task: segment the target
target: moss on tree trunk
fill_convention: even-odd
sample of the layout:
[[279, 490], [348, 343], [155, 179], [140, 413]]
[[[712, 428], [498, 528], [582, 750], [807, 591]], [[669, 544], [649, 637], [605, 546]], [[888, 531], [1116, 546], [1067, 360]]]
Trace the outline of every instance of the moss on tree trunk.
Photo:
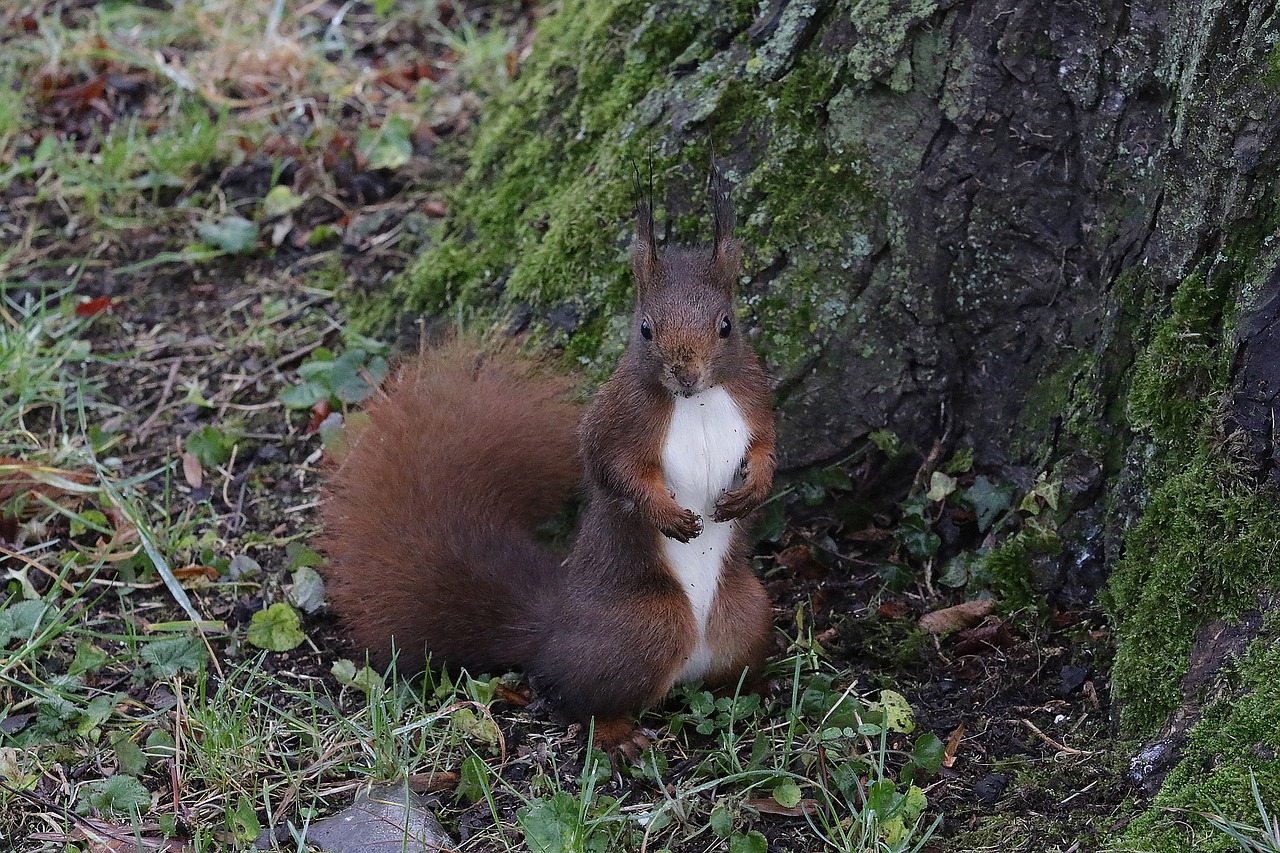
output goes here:
[[[979, 464], [1027, 483], [1041, 470], [1085, 465], [1104, 471], [1102, 497], [1066, 524], [1064, 566], [1095, 560], [1115, 568], [1106, 597], [1118, 627], [1117, 691], [1127, 733], [1169, 741], [1170, 773], [1155, 804], [1203, 809], [1209, 797], [1236, 817], [1250, 817], [1250, 771], [1272, 803], [1280, 802], [1280, 717], [1276, 709], [1274, 595], [1280, 588], [1274, 423], [1280, 378], [1264, 369], [1277, 310], [1277, 189], [1280, 170], [1276, 4], [1259, 0], [1139, 0], [1124, 4], [1063, 3], [1046, 0], [768, 0], [757, 2], [569, 0], [542, 25], [532, 59], [482, 124], [444, 233], [370, 315], [371, 324], [405, 310], [525, 324], [595, 374], [606, 373], [626, 337], [630, 297], [626, 263], [635, 166], [652, 170], [671, 239], [699, 240], [710, 234], [701, 186], [713, 154], [733, 183], [748, 255], [742, 289], [749, 323], [778, 382], [784, 461], [797, 466], [839, 457], [871, 430], [885, 428], [928, 447], [951, 423], [953, 442], [976, 449]], [[1155, 807], [1129, 827], [1124, 842], [1141, 849], [1231, 849], [1230, 840]], [[1211, 670], [1236, 674], [1216, 693], [1191, 663], [1205, 656], [1205, 623], [1251, 627]]]

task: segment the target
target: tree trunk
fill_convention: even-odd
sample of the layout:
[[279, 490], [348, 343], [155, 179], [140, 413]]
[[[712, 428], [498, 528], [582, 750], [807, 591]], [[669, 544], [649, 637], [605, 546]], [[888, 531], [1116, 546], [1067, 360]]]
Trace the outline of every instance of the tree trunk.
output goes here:
[[[1061, 571], [1089, 595], [1101, 570], [1115, 567], [1107, 600], [1120, 628], [1115, 682], [1129, 733], [1166, 738], [1154, 765], [1182, 763], [1160, 802], [1195, 808], [1206, 789], [1247, 818], [1249, 769], [1275, 802], [1280, 800], [1280, 721], [1257, 678], [1274, 655], [1277, 619], [1264, 617], [1280, 579], [1276, 419], [1280, 374], [1277, 177], [1280, 164], [1280, 34], [1275, 3], [1258, 0], [1135, 0], [1127, 4], [1037, 0], [778, 0], [707, 4], [696, 0], [567, 0], [544, 24], [529, 64], [483, 124], [446, 233], [381, 307], [445, 314], [500, 312], [561, 344], [597, 375], [607, 371], [624, 338], [630, 297], [625, 257], [631, 225], [633, 162], [652, 169], [672, 240], [704, 240], [710, 235], [702, 188], [708, 161], [714, 155], [735, 187], [748, 270], [741, 291], [762, 352], [777, 376], [784, 463], [794, 468], [840, 458], [873, 430], [887, 429], [919, 446], [972, 447], [980, 466], [1026, 486], [1042, 470], [1076, 490]], [[1207, 675], [1236, 658], [1246, 720], [1215, 710], [1213, 729], [1193, 727], [1213, 704]], [[1155, 809], [1131, 828], [1129, 842], [1176, 843]], [[1238, 740], [1227, 757], [1211, 758], [1218, 737]]]

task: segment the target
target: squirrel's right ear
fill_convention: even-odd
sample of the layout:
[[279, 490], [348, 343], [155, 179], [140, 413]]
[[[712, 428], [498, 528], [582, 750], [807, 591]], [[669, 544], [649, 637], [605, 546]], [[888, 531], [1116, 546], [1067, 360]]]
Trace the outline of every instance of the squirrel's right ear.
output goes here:
[[642, 185], [638, 168], [633, 161], [636, 179], [637, 199], [636, 213], [637, 219], [637, 229], [632, 252], [632, 267], [639, 293], [643, 294], [651, 285], [658, 273], [660, 264], [654, 232], [652, 182], [651, 166], [648, 193]]
[[731, 292], [740, 270], [740, 247], [733, 235], [735, 224], [735, 216], [730, 196], [730, 189], [713, 159], [710, 170], [709, 185], [710, 202], [713, 215], [713, 244], [711, 265], [713, 270]]

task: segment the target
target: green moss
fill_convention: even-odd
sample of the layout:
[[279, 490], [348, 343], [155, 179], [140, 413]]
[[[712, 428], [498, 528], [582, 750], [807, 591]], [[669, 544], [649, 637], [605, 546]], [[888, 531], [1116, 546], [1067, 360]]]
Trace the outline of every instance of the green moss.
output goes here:
[[1034, 560], [1037, 556], [1055, 554], [1061, 552], [1061, 543], [1055, 534], [1029, 529], [1020, 532], [1002, 543], [983, 557], [982, 571], [990, 578], [991, 588], [999, 602], [1004, 613], [1027, 609], [1042, 611], [1048, 606], [1045, 597], [1037, 591], [1035, 583], [1037, 573]]
[[1224, 305], [1228, 287], [1209, 285], [1202, 274], [1194, 274], [1183, 283], [1173, 296], [1171, 316], [1157, 326], [1151, 343], [1135, 365], [1129, 397], [1128, 418], [1135, 428], [1149, 433], [1168, 448], [1183, 444], [1188, 436], [1204, 433], [1217, 398], [1212, 393], [1226, 375], [1225, 353], [1220, 344]]
[[[712, 153], [729, 163], [746, 254], [743, 299], [750, 322], [764, 330], [760, 345], [771, 365], [784, 372], [809, 360], [832, 330], [876, 313], [857, 304], [851, 272], [884, 245], [885, 223], [893, 220], [881, 171], [870, 163], [863, 135], [883, 128], [828, 127], [825, 105], [840, 93], [853, 101], [841, 114], [864, 114], [857, 98], [870, 98], [865, 81], [880, 75], [902, 91], [921, 75], [938, 75], [929, 50], [912, 52], [913, 39], [931, 39], [915, 24], [936, 9], [936, 2], [887, 3], [882, 0], [847, 0], [831, 15], [847, 15], [864, 35], [846, 56], [822, 59], [798, 48], [811, 28], [812, 7], [796, 6], [763, 44], [752, 43], [746, 31], [758, 12], [757, 3], [688, 0], [656, 7], [629, 0], [566, 0], [562, 10], [541, 23], [537, 47], [516, 83], [493, 102], [480, 126], [467, 176], [453, 195], [445, 234], [381, 300], [359, 306], [365, 329], [403, 310], [491, 320], [507, 313], [533, 311], [535, 335], [559, 343], [589, 373], [603, 374], [622, 347], [631, 300], [627, 260], [634, 202], [634, 166], [652, 167], [660, 222], [670, 218], [675, 241], [706, 241], [710, 228], [702, 186]], [[579, 319], [571, 337], [551, 332], [546, 316], [568, 305]], [[919, 73], [911, 72], [913, 53], [921, 53]]]
[[1115, 569], [1109, 592], [1109, 604], [1119, 623], [1119, 645], [1112, 685], [1123, 701], [1121, 720], [1131, 730], [1153, 732], [1179, 703], [1179, 685], [1187, 666], [1191, 644], [1200, 625], [1208, 618], [1232, 617], [1257, 604], [1257, 590], [1280, 587], [1280, 567], [1276, 560], [1276, 544], [1280, 539], [1280, 516], [1273, 500], [1256, 494], [1252, 487], [1205, 453], [1158, 486], [1140, 521], [1125, 538], [1126, 554]]
[[[1208, 619], [1234, 619], [1280, 587], [1276, 542], [1280, 542], [1280, 509], [1273, 495], [1263, 494], [1231, 460], [1222, 440], [1220, 405], [1229, 382], [1237, 306], [1250, 303], [1259, 281], [1275, 264], [1260, 254], [1272, 224], [1262, 223], [1232, 238], [1204, 273], [1187, 277], [1172, 296], [1168, 316], [1154, 324], [1131, 373], [1126, 415], [1137, 436], [1124, 461], [1144, 466], [1139, 482], [1147, 497], [1141, 519], [1124, 534], [1124, 553], [1114, 569], [1106, 599], [1117, 626], [1118, 649], [1111, 679], [1125, 731], [1151, 738], [1182, 701], [1181, 687], [1197, 632]], [[1234, 820], [1257, 819], [1248, 778], [1251, 769], [1274, 802], [1280, 786], [1280, 767], [1274, 759], [1280, 736], [1276, 673], [1280, 652], [1273, 625], [1268, 636], [1255, 642], [1229, 693], [1213, 703], [1192, 732], [1191, 744], [1148, 811], [1132, 823], [1114, 847], [1165, 852], [1233, 850], [1236, 844], [1193, 814], [1168, 810], [1218, 811]], [[1140, 287], [1126, 296], [1137, 306]], [[1140, 297], [1149, 308], [1150, 293]]]
[[1229, 685], [1224, 694], [1207, 708], [1201, 721], [1190, 732], [1189, 744], [1181, 763], [1171, 772], [1150, 810], [1129, 825], [1116, 847], [1172, 853], [1193, 850], [1203, 853], [1238, 851], [1238, 844], [1199, 815], [1203, 812], [1259, 826], [1260, 820], [1252, 791], [1252, 779], [1256, 779], [1262, 800], [1274, 813], [1280, 798], [1280, 713], [1280, 638], [1274, 626], [1254, 641], [1233, 672], [1225, 673]]

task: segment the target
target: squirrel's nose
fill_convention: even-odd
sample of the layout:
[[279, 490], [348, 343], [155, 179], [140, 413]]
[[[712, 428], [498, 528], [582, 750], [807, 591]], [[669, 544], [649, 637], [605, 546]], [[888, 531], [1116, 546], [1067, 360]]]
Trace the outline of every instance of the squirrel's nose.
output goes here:
[[691, 388], [695, 386], [697, 382], [696, 376], [691, 374], [686, 374], [678, 377], [679, 384], [686, 388]]

